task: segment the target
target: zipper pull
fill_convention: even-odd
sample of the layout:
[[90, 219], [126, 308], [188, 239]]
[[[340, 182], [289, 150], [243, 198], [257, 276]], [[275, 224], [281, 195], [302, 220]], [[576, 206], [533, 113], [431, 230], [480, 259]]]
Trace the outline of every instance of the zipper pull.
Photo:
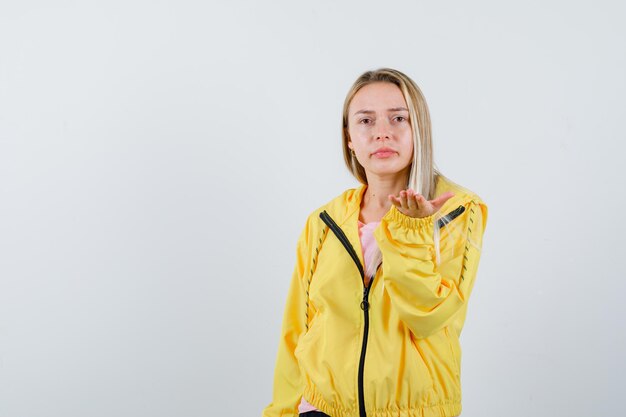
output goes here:
[[369, 291], [373, 281], [373, 276], [368, 285], [364, 287], [363, 294], [363, 299], [360, 305], [361, 309], [365, 311], [369, 310], [369, 304], [368, 299]]

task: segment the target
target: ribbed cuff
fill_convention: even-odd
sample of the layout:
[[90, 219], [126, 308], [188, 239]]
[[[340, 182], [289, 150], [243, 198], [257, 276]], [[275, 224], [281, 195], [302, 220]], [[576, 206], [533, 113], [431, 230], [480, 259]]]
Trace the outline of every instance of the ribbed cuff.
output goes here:
[[398, 225], [409, 229], [414, 230], [432, 229], [434, 226], [434, 214], [426, 217], [420, 218], [416, 218], [408, 216], [399, 211], [396, 206], [392, 204], [390, 210], [383, 216], [383, 220], [387, 221], [389, 223], [394, 223]]

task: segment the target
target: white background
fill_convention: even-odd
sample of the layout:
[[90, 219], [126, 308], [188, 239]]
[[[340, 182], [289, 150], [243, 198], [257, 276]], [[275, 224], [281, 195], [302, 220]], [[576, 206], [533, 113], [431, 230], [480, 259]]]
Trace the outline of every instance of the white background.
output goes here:
[[0, 6], [0, 417], [169, 416], [258, 416], [270, 401], [274, 363], [286, 293], [295, 259], [295, 243], [308, 213], [357, 183], [343, 166], [340, 141], [341, 104], [351, 84], [362, 71], [387, 66], [404, 71], [420, 85], [431, 108], [437, 164], [445, 174], [480, 195], [490, 207], [483, 254], [462, 337], [463, 416], [622, 416], [626, 370], [624, 234], [626, 52], [625, 8], [620, 1], [436, 1], [370, 2], [361, 0], [300, 2], [112, 1], [1, 1]]

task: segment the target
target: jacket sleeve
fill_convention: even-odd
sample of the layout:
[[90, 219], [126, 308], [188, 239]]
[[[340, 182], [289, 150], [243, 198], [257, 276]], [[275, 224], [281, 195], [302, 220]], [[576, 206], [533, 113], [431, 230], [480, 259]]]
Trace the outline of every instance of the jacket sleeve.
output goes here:
[[434, 230], [435, 215], [422, 218], [414, 218], [404, 215], [393, 205], [383, 218], [374, 233], [383, 257], [382, 269], [384, 287], [390, 298], [392, 306], [397, 312], [402, 320], [417, 338], [425, 338], [447, 326], [457, 312], [463, 308], [468, 301], [474, 282], [480, 258], [483, 234], [486, 226], [487, 214], [487, 206], [477, 198], [464, 202], [465, 211], [439, 230], [441, 239], [453, 239], [447, 242], [446, 251], [441, 254], [441, 262], [438, 266], [435, 261]]
[[310, 217], [297, 242], [296, 261], [289, 288], [282, 323], [275, 367], [272, 402], [263, 411], [262, 417], [298, 416], [298, 407], [304, 387], [304, 382], [294, 352], [300, 337], [305, 331], [308, 319], [307, 283], [310, 276], [308, 272], [311, 267], [309, 249]]

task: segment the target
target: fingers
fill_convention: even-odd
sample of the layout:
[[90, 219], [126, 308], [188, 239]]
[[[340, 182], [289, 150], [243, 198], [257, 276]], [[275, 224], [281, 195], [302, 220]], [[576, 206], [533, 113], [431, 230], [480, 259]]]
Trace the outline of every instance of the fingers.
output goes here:
[[397, 196], [392, 194], [391, 193], [388, 197], [392, 202], [395, 205], [399, 208], [406, 209], [408, 206], [406, 193], [405, 191], [401, 191]]
[[392, 194], [388, 195], [388, 199], [398, 208], [405, 213], [409, 213], [415, 217], [419, 217], [431, 215], [438, 211], [444, 204], [447, 200], [454, 196], [454, 192], [447, 192], [436, 198], [430, 201], [428, 201], [425, 197], [409, 188], [409, 189], [400, 191], [397, 196]]
[[418, 211], [422, 207], [423, 207], [426, 201], [421, 195], [416, 193], [413, 190], [409, 189], [400, 191], [397, 196], [392, 194], [389, 195], [388, 198], [391, 202], [399, 208], [409, 211]]
[[401, 190], [403, 191], [400, 191], [400, 198], [402, 206], [403, 209], [407, 209], [409, 208], [407, 192], [405, 190]]
[[432, 200], [431, 203], [436, 210], [439, 210], [444, 204], [447, 200], [454, 196], [454, 193], [450, 192], [447, 192]]
[[412, 210], [416, 210], [420, 207], [420, 203], [419, 199], [420, 195], [415, 193], [412, 189], [408, 189], [405, 193], [407, 202], [407, 205], [408, 209]]
[[400, 193], [402, 203], [402, 207], [413, 212], [419, 210], [422, 206], [422, 200], [420, 200], [421, 195], [416, 193], [411, 189], [403, 190]]

